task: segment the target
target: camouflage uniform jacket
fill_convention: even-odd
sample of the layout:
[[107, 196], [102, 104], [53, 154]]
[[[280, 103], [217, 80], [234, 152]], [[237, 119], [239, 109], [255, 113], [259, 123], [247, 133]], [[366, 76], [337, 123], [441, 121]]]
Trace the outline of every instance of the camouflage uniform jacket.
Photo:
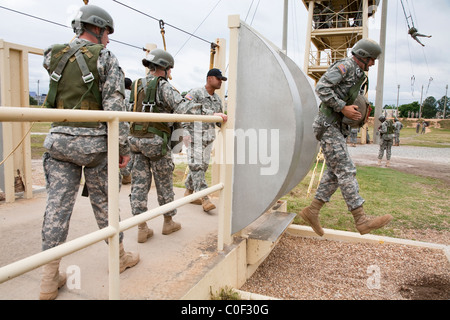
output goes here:
[[[165, 78], [161, 78], [158, 85], [157, 93], [156, 98], [156, 102], [159, 108], [160, 108], [159, 113], [174, 113], [178, 110], [179, 106], [183, 99], [181, 95]], [[148, 74], [146, 78], [148, 84], [155, 76]]]
[[[124, 98], [125, 94], [124, 81], [124, 74], [115, 55], [105, 48], [101, 50], [97, 63], [97, 67], [99, 75], [99, 88], [101, 92], [103, 110], [110, 111], [125, 111], [126, 109]], [[53, 133], [59, 133], [80, 136], [107, 136], [107, 127], [106, 123], [99, 123], [98, 128], [89, 128], [60, 126], [52, 128], [49, 136]], [[130, 151], [128, 141], [129, 126], [127, 122], [121, 122], [119, 125], [119, 155], [128, 155]], [[52, 47], [50, 47], [44, 51], [44, 60], [43, 64], [45, 69], [49, 70]], [[103, 146], [92, 146], [93, 150], [89, 150], [90, 153], [99, 152], [106, 152], [107, 148], [106, 144]], [[76, 38], [74, 42], [84, 42], [89, 43], [89, 41]]]
[[[320, 100], [326, 105], [332, 108], [335, 112], [339, 113], [348, 103], [344, 100], [348, 95], [351, 88], [364, 76], [364, 72], [357, 64], [352, 57], [349, 57], [338, 61], [331, 65], [324, 75], [321, 78], [317, 84], [315, 90]], [[341, 132], [345, 135], [349, 134], [347, 126], [343, 125], [340, 122], [335, 124], [341, 128]], [[325, 116], [321, 112], [316, 119], [316, 122], [323, 123]]]
[[380, 130], [379, 128], [380, 135], [383, 140], [393, 140], [394, 138], [394, 133], [388, 133], [388, 129], [389, 123], [388, 121], [384, 121], [381, 125]]
[[[186, 95], [177, 112], [178, 113], [201, 115], [212, 115], [215, 113], [222, 113], [222, 102], [218, 94], [214, 93], [213, 96], [209, 94], [205, 87], [201, 87], [199, 88], [191, 89]], [[202, 141], [213, 141], [215, 138], [215, 123], [203, 122], [202, 125]], [[190, 133], [193, 137], [195, 123], [190, 122], [188, 123], [182, 123], [182, 127]]]

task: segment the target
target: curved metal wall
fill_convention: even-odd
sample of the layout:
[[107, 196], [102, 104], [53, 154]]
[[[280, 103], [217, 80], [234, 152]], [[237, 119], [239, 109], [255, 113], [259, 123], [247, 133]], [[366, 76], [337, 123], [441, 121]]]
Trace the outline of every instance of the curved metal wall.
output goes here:
[[239, 30], [235, 121], [233, 185], [233, 193], [231, 231], [232, 235], [246, 227], [274, 205], [277, 200], [289, 192], [306, 176], [317, 154], [318, 146], [312, 131], [312, 123], [317, 111], [317, 105], [313, 90], [306, 77], [294, 62], [277, 48], [242, 21]]

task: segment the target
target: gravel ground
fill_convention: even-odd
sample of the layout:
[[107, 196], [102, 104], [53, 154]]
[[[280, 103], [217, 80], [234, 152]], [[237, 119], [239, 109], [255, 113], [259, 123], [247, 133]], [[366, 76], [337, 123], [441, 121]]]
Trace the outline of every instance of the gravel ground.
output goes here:
[[[450, 264], [444, 253], [439, 250], [387, 244], [380, 245], [348, 243], [284, 235], [269, 256], [240, 290], [283, 299], [334, 300], [351, 300], [355, 299], [372, 300], [409, 300], [423, 299], [446, 300], [450, 299]], [[438, 178], [450, 182], [450, 148], [442, 149], [400, 146], [393, 148], [390, 168], [420, 175]], [[349, 151], [356, 165], [377, 166], [378, 145], [359, 145], [355, 148], [349, 147]], [[450, 245], [450, 232], [439, 232], [431, 230], [407, 230], [403, 234], [402, 238]], [[33, 185], [46, 186], [42, 171], [42, 161], [32, 160]], [[371, 269], [376, 273], [370, 274]]]
[[240, 290], [282, 299], [335, 300], [450, 300], [450, 263], [441, 250], [389, 244], [357, 244], [284, 235], [269, 256]]
[[[335, 300], [450, 300], [450, 263], [445, 253], [441, 250], [390, 244], [359, 244], [284, 235], [268, 257], [241, 289], [250, 292], [282, 299]], [[442, 179], [450, 184], [450, 148], [443, 149], [401, 146], [392, 148], [391, 168], [397, 170], [424, 176]], [[356, 165], [377, 166], [379, 145], [369, 144], [349, 148], [349, 152]], [[401, 238], [450, 245], [450, 232], [440, 232], [432, 230], [404, 230]]]

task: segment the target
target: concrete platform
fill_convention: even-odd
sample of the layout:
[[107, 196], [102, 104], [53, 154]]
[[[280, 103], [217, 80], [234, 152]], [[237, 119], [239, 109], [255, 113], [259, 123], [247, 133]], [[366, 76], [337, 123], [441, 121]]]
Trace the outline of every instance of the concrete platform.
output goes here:
[[[143, 244], [137, 243], [137, 227], [124, 232], [124, 246], [127, 251], [137, 251], [140, 255], [140, 262], [134, 267], [123, 272], [120, 276], [121, 299], [180, 299], [223, 257], [224, 253], [217, 253], [218, 209], [205, 213], [200, 206], [189, 204], [179, 208], [174, 220], [181, 223], [183, 229], [170, 235], [162, 235], [163, 216], [158, 217], [148, 222], [149, 227], [154, 230], [154, 236]], [[0, 203], [0, 239], [2, 249], [0, 253], [0, 267], [41, 251], [41, 226], [46, 203], [46, 192], [36, 192], [33, 199], [18, 199], [13, 203]], [[62, 258], [60, 270], [66, 270], [71, 274], [75, 274], [73, 270], [79, 270], [80, 278], [80, 289], [76, 288], [73, 281], [61, 289], [58, 298], [61, 300], [108, 299], [108, 248], [104, 241]], [[0, 300], [15, 300], [20, 299], [31, 300], [38, 299], [41, 267], [1, 284], [0, 285]], [[81, 197], [81, 189], [72, 216], [68, 241], [98, 229], [88, 198]], [[120, 194], [120, 211], [122, 220], [132, 216], [129, 201], [130, 185], [122, 186]], [[156, 191], [153, 187], [149, 194], [149, 208], [157, 207]], [[175, 188], [175, 200], [183, 197], [184, 189]], [[213, 203], [218, 204], [218, 199], [212, 198]]]

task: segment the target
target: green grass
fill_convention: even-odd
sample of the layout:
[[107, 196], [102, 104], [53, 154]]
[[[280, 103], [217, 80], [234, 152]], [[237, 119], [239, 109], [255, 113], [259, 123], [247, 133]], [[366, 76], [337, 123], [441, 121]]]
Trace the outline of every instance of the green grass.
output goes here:
[[[436, 179], [420, 177], [386, 168], [368, 167], [357, 167], [357, 177], [360, 188], [360, 194], [366, 200], [364, 207], [366, 214], [374, 216], [380, 216], [388, 213], [394, 215], [394, 220], [386, 227], [372, 233], [389, 236], [395, 236], [399, 233], [399, 229], [433, 229], [439, 231], [450, 231], [450, 204], [448, 200], [448, 186], [443, 182]], [[356, 231], [353, 218], [346, 205], [341, 193], [337, 191], [321, 211], [320, 219], [323, 227], [340, 230]], [[317, 183], [318, 173], [315, 178], [314, 188], [307, 197], [308, 186], [312, 175], [312, 170], [303, 181], [287, 195], [282, 199], [287, 200], [288, 211], [297, 213], [310, 204], [314, 196]], [[293, 222], [299, 224], [305, 224], [301, 218], [297, 217]]]
[[[371, 233], [388, 236], [399, 236], [400, 230], [413, 229], [433, 229], [439, 231], [450, 231], [450, 204], [448, 200], [449, 188], [442, 180], [421, 177], [396, 171], [388, 168], [370, 167], [357, 167], [357, 177], [360, 188], [360, 194], [366, 201], [364, 207], [367, 214], [375, 216], [391, 213], [395, 218], [388, 226]], [[330, 202], [325, 205], [321, 212], [320, 218], [323, 227], [341, 230], [356, 231], [352, 215], [348, 210], [340, 192], [338, 190], [333, 196]], [[415, 133], [415, 128], [404, 128], [401, 132], [401, 145], [414, 145], [430, 147], [450, 147], [450, 128], [441, 129], [431, 128], [432, 132], [423, 135]], [[318, 177], [322, 164], [319, 165], [311, 194], [307, 196], [307, 191], [311, 179], [312, 169], [308, 174], [290, 193], [282, 198], [287, 201], [289, 212], [298, 212], [311, 203], [318, 183]], [[40, 159], [44, 150], [42, 145], [46, 135], [31, 135], [32, 159]], [[183, 179], [186, 169], [186, 164], [176, 164], [174, 172], [174, 187], [185, 188]], [[32, 132], [48, 132], [50, 123], [35, 123]], [[206, 178], [209, 186], [211, 182], [210, 166]], [[293, 223], [304, 224], [302, 218], [296, 218]]]
[[[180, 163], [175, 165], [175, 168], [173, 174], [173, 179], [174, 187], [181, 188], [185, 188], [184, 180], [186, 171], [187, 164], [185, 163]], [[211, 183], [211, 166], [209, 166], [209, 168], [205, 175], [206, 181], [210, 187]]]
[[[445, 127], [448, 125], [445, 125], [444, 128], [437, 128], [433, 127], [429, 128], [430, 131], [424, 134], [421, 134], [421, 128], [418, 135], [416, 132], [416, 129], [411, 127], [404, 127], [400, 132], [400, 144], [404, 146], [417, 146], [422, 147], [445, 148], [450, 148], [450, 129]], [[369, 135], [371, 136], [371, 140], [373, 140], [373, 127], [369, 126]], [[361, 135], [359, 132], [359, 138]]]
[[[393, 215], [394, 219], [387, 227], [371, 232], [375, 234], [393, 237], [401, 235], [400, 230], [431, 229], [439, 231], [450, 231], [450, 203], [448, 199], [449, 188], [444, 182], [437, 179], [426, 178], [396, 171], [388, 168], [370, 167], [357, 167], [357, 177], [360, 188], [360, 194], [366, 200], [364, 207], [366, 214], [373, 216], [380, 216], [388, 213]], [[321, 211], [320, 219], [323, 227], [333, 229], [357, 232], [354, 226], [354, 221], [339, 190], [332, 197], [330, 202], [325, 205]], [[314, 196], [322, 163], [319, 164], [311, 193], [307, 195], [309, 183], [313, 172], [312, 168], [306, 177], [282, 199], [287, 200], [288, 212], [297, 213], [310, 204]], [[183, 177], [185, 172], [186, 164], [177, 164], [174, 173], [174, 186], [184, 188]], [[305, 225], [304, 221], [297, 216], [293, 223]], [[207, 180], [210, 185], [210, 168], [207, 174]]]
[[431, 128], [431, 132], [423, 134], [417, 134], [415, 129], [411, 128], [406, 128], [401, 130], [400, 137], [401, 145], [405, 145], [425, 147], [444, 148], [450, 148], [450, 129], [435, 128]]

